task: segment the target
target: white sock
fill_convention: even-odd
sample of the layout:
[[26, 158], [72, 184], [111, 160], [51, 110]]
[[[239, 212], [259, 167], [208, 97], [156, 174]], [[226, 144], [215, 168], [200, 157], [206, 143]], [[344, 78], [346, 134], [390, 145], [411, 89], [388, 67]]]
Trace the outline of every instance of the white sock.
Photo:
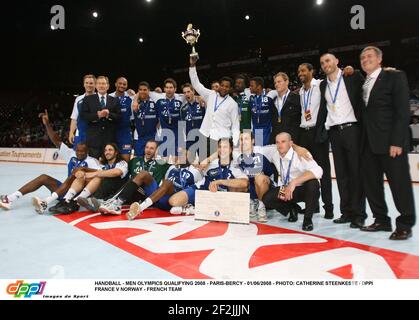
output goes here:
[[149, 207], [153, 204], [153, 202], [150, 198], [146, 198], [145, 201], [140, 204], [140, 211], [143, 211]]
[[76, 201], [78, 197], [88, 198], [91, 194], [91, 193], [88, 189], [84, 188], [82, 192], [75, 198]]
[[74, 189], [70, 188], [64, 197], [64, 198], [66, 202], [70, 202], [70, 200], [72, 200], [77, 193]]
[[22, 197], [23, 196], [21, 192], [19, 191], [17, 191], [7, 196], [8, 200], [11, 202], [15, 201]]
[[48, 204], [57, 199], [59, 198], [57, 197], [59, 197], [57, 193], [53, 192], [50, 196], [47, 197], [44, 201]]
[[262, 208], [266, 208], [265, 207], [264, 203], [260, 200], [258, 201], [259, 205], [258, 206], [258, 210]]

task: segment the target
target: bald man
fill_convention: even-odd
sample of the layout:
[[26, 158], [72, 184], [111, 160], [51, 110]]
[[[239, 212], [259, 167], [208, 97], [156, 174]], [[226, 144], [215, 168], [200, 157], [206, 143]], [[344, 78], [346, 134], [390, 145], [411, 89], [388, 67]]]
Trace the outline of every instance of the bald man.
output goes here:
[[123, 159], [128, 162], [130, 159], [132, 148], [132, 140], [131, 121], [133, 118], [133, 113], [131, 107], [133, 96], [129, 94], [131, 90], [127, 91], [128, 85], [127, 79], [123, 77], [119, 77], [115, 83], [115, 88], [116, 90], [109, 95], [118, 99], [121, 109], [121, 119], [118, 124], [116, 132], [116, 142], [119, 150]]
[[263, 153], [268, 160], [274, 164], [279, 174], [277, 187], [270, 187], [270, 182], [267, 176], [260, 174], [255, 177], [255, 185], [258, 198], [262, 200], [266, 207], [275, 209], [285, 216], [289, 214], [288, 222], [296, 222], [298, 219], [298, 211], [297, 202], [304, 202], [306, 207], [302, 229], [305, 231], [312, 231], [313, 227], [312, 216], [317, 207], [320, 195], [320, 187], [319, 180], [322, 176], [323, 172], [322, 168], [313, 160], [306, 160], [299, 157], [292, 147], [293, 143], [290, 133], [282, 133], [276, 134], [275, 145], [263, 147]]
[[332, 53], [326, 53], [320, 57], [321, 68], [327, 76], [326, 80], [321, 82], [320, 86], [321, 98], [316, 126], [316, 142], [321, 143], [330, 138], [339, 193], [341, 217], [333, 221], [339, 224], [350, 223], [350, 228], [362, 228], [366, 219], [365, 206], [360, 170], [360, 138], [361, 130], [360, 126], [361, 110], [363, 105], [362, 98], [362, 87], [364, 79], [361, 73], [357, 70], [351, 75], [345, 77], [338, 67], [339, 61]]

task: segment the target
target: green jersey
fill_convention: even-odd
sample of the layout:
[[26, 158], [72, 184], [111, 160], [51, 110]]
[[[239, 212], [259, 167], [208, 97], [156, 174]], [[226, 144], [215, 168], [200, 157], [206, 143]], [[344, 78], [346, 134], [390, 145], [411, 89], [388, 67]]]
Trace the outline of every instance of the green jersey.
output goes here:
[[235, 101], [236, 101], [239, 107], [240, 123], [240, 129], [241, 133], [244, 129], [251, 129], [251, 112], [249, 104], [249, 97], [244, 93], [246, 92], [243, 92], [239, 94], [239, 95], [235, 97]]
[[146, 161], [144, 157], [136, 157], [131, 159], [129, 163], [129, 172], [132, 179], [141, 171], [145, 171], [149, 172], [158, 185], [164, 177], [170, 165], [166, 162], [159, 160], [151, 159], [153, 160]]

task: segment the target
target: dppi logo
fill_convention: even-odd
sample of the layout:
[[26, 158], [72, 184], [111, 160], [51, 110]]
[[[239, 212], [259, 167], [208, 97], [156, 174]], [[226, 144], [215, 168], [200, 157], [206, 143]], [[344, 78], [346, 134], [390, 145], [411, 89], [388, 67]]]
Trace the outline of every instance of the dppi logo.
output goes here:
[[25, 284], [23, 280], [19, 280], [14, 283], [9, 284], [6, 290], [8, 294], [13, 295], [18, 298], [22, 297], [27, 298], [31, 298], [33, 294], [34, 295], [39, 295], [43, 294], [44, 288], [45, 290], [46, 281], [41, 282], [37, 283], [26, 283]]

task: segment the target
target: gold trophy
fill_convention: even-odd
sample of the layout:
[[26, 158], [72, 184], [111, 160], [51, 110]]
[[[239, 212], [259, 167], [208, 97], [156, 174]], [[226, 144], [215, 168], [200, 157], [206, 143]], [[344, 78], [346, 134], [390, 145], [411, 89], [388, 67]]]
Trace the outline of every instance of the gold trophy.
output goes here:
[[182, 32], [182, 36], [185, 41], [192, 46], [192, 52], [190, 55], [190, 57], [196, 57], [198, 60], [198, 54], [195, 50], [195, 45], [198, 40], [200, 33], [199, 29], [193, 29], [193, 25], [192, 24], [188, 24], [187, 29], [186, 31]]

